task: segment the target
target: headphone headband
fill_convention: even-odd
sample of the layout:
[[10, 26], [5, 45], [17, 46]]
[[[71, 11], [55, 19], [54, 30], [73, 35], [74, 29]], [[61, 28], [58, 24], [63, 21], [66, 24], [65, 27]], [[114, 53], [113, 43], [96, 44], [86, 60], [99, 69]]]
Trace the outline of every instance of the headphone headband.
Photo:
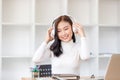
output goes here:
[[[53, 29], [51, 33], [51, 36], [54, 37], [55, 33], [55, 23], [60, 16], [58, 17], [53, 21], [52, 25]], [[74, 18], [69, 15], [60, 15], [63, 16], [68, 16], [72, 22], [72, 23], [76, 22], [75, 18]], [[72, 26], [73, 32], [75, 32], [76, 34], [77, 30], [77, 29]]]

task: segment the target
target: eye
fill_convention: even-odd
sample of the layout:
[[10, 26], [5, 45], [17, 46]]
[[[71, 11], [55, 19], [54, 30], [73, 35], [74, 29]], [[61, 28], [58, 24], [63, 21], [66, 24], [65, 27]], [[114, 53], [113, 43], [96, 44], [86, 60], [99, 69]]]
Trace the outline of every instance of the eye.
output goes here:
[[57, 32], [61, 32], [59, 29]]
[[70, 29], [66, 27], [65, 30], [66, 30]]

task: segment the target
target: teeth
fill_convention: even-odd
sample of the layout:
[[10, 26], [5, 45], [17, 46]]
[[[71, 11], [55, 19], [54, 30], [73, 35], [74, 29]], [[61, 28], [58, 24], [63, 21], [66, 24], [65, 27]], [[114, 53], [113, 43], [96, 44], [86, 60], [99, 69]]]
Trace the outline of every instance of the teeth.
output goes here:
[[67, 39], [69, 37], [64, 37], [62, 38]]
[[63, 38], [66, 39], [68, 38]]
[[62, 37], [63, 39], [67, 39], [68, 37], [68, 35]]

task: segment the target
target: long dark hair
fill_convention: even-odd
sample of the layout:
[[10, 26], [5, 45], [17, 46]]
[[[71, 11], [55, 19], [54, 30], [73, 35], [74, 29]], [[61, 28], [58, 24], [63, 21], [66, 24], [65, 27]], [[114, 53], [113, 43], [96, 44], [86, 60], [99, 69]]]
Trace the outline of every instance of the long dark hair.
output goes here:
[[[62, 46], [61, 45], [61, 41], [58, 37], [57, 27], [58, 25], [61, 21], [65, 21], [69, 23], [71, 26], [72, 28], [73, 23], [70, 17], [71, 16], [63, 15], [59, 17], [53, 21], [54, 28], [55, 30], [54, 41], [52, 45], [50, 46], [50, 50], [53, 51], [54, 55], [57, 57], [59, 57], [63, 52]], [[73, 34], [72, 37], [74, 44], [76, 40], [75, 35], [72, 29]]]

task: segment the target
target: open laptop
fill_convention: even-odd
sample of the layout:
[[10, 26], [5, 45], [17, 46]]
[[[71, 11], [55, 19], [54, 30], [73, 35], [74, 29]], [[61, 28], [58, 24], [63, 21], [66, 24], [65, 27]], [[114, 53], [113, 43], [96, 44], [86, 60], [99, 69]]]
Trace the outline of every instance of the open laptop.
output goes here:
[[120, 80], [120, 54], [113, 54], [108, 65], [108, 68], [105, 76], [105, 80]]
[[105, 79], [94, 79], [97, 80], [120, 80], [120, 54], [113, 54], [111, 57], [110, 61], [109, 62], [106, 74], [104, 78]]

